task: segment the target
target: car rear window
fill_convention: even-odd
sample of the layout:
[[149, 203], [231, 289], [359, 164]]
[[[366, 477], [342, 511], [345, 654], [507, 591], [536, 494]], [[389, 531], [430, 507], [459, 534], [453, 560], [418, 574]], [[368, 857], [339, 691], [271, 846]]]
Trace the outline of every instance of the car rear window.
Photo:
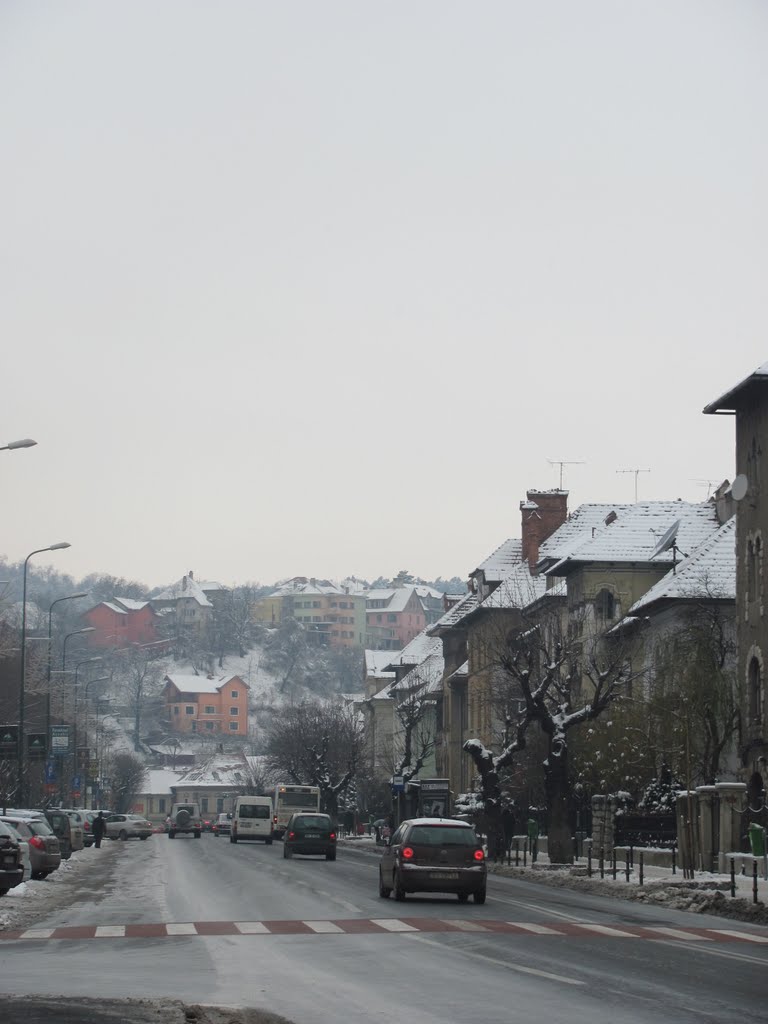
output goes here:
[[3, 836], [7, 838], [15, 838], [15, 837], [9, 826], [5, 822], [0, 821], [0, 836]]
[[305, 829], [309, 828], [314, 829], [330, 828], [330, 819], [324, 815], [303, 815], [295, 820], [294, 827]]
[[53, 833], [47, 822], [40, 820], [33, 820], [25, 823], [32, 834], [40, 836], [52, 835]]
[[413, 827], [407, 841], [415, 845], [448, 846], [478, 846], [478, 839], [473, 829], [459, 826], [434, 826], [425, 825]]
[[269, 819], [272, 815], [270, 805], [255, 805], [248, 804], [241, 805], [238, 811], [238, 816], [243, 819]]

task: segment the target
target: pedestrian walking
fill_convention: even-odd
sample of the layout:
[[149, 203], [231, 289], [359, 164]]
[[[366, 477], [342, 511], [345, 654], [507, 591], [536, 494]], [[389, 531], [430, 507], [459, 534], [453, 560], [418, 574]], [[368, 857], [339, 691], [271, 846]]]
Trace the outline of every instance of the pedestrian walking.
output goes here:
[[94, 846], [99, 849], [106, 830], [106, 819], [104, 818], [103, 811], [99, 811], [98, 815], [93, 822], [92, 828], [94, 839]]

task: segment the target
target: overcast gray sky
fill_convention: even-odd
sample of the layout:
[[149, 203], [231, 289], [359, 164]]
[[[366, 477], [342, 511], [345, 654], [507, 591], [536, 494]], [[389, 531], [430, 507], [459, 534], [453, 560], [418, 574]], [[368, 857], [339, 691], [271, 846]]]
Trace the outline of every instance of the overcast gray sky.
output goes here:
[[633, 478], [616, 470], [640, 467], [639, 497], [705, 499], [706, 483], [733, 476], [733, 420], [701, 416], [701, 407], [767, 359], [768, 201], [768, 5], [761, 0], [637, 0], [311, 2], [3, 0], [0, 4], [0, 324], [4, 353], [0, 438], [35, 437], [37, 448], [0, 454], [1, 552], [14, 559], [61, 539], [73, 544], [51, 562], [76, 575], [99, 569], [159, 584], [193, 568], [199, 578], [269, 582], [288, 575], [466, 574], [506, 537], [520, 534], [518, 504], [528, 488], [558, 485], [547, 459], [586, 460], [565, 470], [571, 503], [633, 500]]

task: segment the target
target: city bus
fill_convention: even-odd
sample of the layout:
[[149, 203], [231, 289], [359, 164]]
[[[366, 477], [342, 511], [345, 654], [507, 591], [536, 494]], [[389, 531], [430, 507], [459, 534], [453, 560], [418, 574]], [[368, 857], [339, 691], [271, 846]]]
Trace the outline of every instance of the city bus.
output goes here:
[[288, 821], [292, 814], [303, 811], [312, 812], [318, 812], [320, 808], [320, 791], [318, 787], [289, 784], [278, 784], [275, 789], [273, 817], [275, 838], [282, 838]]

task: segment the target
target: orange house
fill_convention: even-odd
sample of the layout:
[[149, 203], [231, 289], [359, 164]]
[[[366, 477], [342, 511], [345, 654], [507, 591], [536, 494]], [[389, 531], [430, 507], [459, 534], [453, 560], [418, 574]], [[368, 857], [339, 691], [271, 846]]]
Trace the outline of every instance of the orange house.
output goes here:
[[166, 711], [171, 731], [181, 733], [197, 733], [248, 736], [248, 685], [237, 675], [219, 677], [187, 675], [174, 673], [165, 676]]

